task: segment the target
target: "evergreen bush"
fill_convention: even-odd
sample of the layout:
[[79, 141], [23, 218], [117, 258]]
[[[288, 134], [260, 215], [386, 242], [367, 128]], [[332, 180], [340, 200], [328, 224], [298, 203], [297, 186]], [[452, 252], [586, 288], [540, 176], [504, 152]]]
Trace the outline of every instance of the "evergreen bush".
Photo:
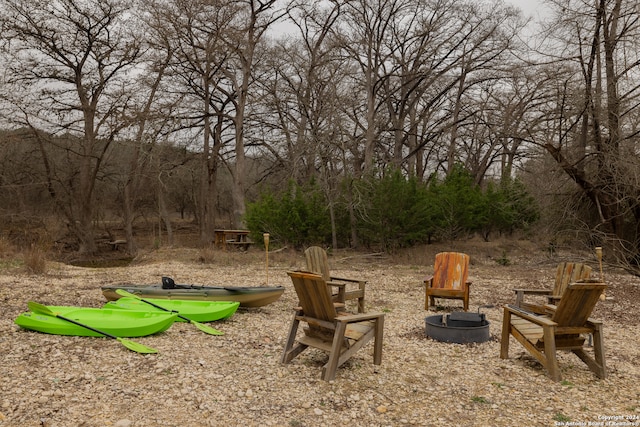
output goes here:
[[256, 202], [248, 204], [245, 222], [256, 242], [262, 241], [262, 233], [269, 232], [271, 241], [277, 245], [290, 246], [299, 249], [311, 244], [325, 244], [331, 241], [331, 226], [326, 202], [322, 193], [314, 182], [302, 187], [290, 181], [286, 191], [279, 194], [263, 193]]
[[[356, 230], [360, 243], [367, 247], [376, 247], [390, 251], [423, 243], [430, 243], [433, 239], [456, 240], [479, 232], [487, 242], [492, 232], [511, 233], [516, 230], [525, 229], [539, 218], [539, 212], [534, 200], [518, 180], [506, 180], [498, 184], [489, 183], [485, 191], [475, 184], [472, 175], [461, 166], [456, 166], [448, 176], [427, 186], [414, 177], [408, 178], [399, 170], [388, 170], [379, 176], [365, 177], [353, 183], [356, 219]], [[261, 194], [256, 202], [248, 204], [246, 223], [256, 242], [262, 242], [262, 233], [268, 232], [276, 245], [285, 245], [300, 249], [313, 244], [328, 246], [332, 244], [331, 223], [327, 201], [321, 188], [314, 181], [302, 186], [290, 181], [287, 190], [279, 194], [268, 192]], [[348, 212], [344, 203], [335, 203], [336, 231], [339, 246], [349, 246], [350, 233]]]
[[409, 246], [426, 241], [432, 228], [431, 205], [427, 188], [415, 178], [407, 178], [398, 170], [389, 170], [380, 178], [372, 178], [360, 180], [356, 184], [361, 200], [358, 210], [358, 233], [364, 244], [380, 246], [386, 250]]
[[454, 240], [476, 232], [489, 214], [486, 209], [484, 197], [480, 188], [474, 183], [472, 175], [462, 167], [457, 165], [450, 174], [445, 177], [442, 181], [436, 180], [429, 186], [430, 198], [434, 211], [433, 218], [437, 236], [445, 240]]

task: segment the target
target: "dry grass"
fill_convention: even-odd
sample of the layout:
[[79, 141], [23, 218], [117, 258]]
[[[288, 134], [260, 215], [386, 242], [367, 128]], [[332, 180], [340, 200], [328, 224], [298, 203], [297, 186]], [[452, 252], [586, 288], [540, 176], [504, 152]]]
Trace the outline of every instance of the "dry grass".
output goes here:
[[47, 266], [46, 251], [42, 249], [39, 245], [32, 245], [29, 249], [24, 252], [23, 257], [24, 261], [24, 265], [27, 271], [32, 274], [45, 274], [47, 271]]

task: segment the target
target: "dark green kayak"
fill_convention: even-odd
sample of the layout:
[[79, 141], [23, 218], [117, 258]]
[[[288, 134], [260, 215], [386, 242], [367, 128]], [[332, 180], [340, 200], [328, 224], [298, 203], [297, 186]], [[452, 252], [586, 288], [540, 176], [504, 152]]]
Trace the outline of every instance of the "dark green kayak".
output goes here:
[[[66, 306], [47, 306], [52, 312], [108, 333], [117, 337], [141, 337], [165, 331], [177, 320], [177, 313], [142, 311]], [[14, 320], [22, 328], [50, 334], [80, 336], [92, 336], [99, 337], [103, 335], [56, 317], [44, 314], [29, 312], [24, 312]]]
[[115, 292], [121, 289], [145, 299], [158, 299], [206, 301], [230, 301], [239, 302], [241, 307], [261, 307], [276, 301], [280, 298], [285, 289], [283, 286], [267, 287], [258, 286], [254, 287], [241, 287], [227, 286], [223, 287], [180, 284], [176, 284], [171, 278], [162, 277], [162, 285], [114, 285], [101, 287], [103, 294], [108, 301], [117, 300], [122, 297]]
[[[148, 298], [144, 299], [167, 310], [174, 311], [191, 320], [199, 322], [208, 322], [225, 319], [231, 317], [239, 307], [240, 303], [235, 301], [211, 301], [189, 300], [175, 300]], [[138, 299], [130, 297], [122, 297], [117, 300], [107, 302], [103, 308], [158, 312], [162, 312], [161, 309]], [[179, 317], [177, 321], [185, 321]]]

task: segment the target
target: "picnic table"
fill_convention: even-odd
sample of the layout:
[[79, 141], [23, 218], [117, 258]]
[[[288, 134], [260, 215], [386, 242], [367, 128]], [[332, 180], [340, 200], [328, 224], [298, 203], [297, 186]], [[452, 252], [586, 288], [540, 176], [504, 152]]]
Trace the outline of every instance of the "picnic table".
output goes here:
[[246, 251], [252, 243], [248, 238], [250, 231], [248, 230], [238, 230], [216, 229], [214, 231], [214, 245], [218, 248], [225, 249], [232, 247], [238, 248]]

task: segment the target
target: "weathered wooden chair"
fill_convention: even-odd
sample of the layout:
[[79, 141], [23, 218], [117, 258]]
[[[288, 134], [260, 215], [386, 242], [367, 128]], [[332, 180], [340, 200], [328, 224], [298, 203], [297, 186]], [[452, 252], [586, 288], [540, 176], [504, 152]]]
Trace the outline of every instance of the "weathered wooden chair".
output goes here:
[[[298, 296], [300, 306], [296, 307], [282, 357], [282, 363], [287, 364], [306, 349], [312, 347], [328, 352], [329, 356], [327, 363], [323, 366], [321, 378], [327, 381], [333, 380], [336, 375], [336, 370], [368, 342], [373, 338], [374, 344], [373, 364], [381, 365], [384, 321], [384, 313], [353, 314], [343, 313], [337, 314], [329, 288], [321, 276], [310, 272], [288, 272]], [[308, 324], [303, 329], [305, 335], [297, 334], [301, 322]]]
[[569, 283], [577, 282], [582, 280], [589, 279], [591, 274], [592, 268], [585, 264], [577, 263], [564, 262], [557, 265], [555, 283], [553, 289], [514, 289], [516, 296], [515, 305], [526, 310], [531, 310], [540, 304], [533, 304], [524, 302], [524, 295], [535, 295], [546, 296], [548, 304], [557, 304]]
[[425, 304], [425, 309], [435, 306], [435, 298], [459, 299], [463, 300], [463, 305], [464, 311], [468, 311], [469, 305], [469, 292], [472, 282], [468, 280], [469, 255], [455, 252], [442, 252], [435, 255], [434, 274], [425, 280], [426, 289]]
[[[561, 381], [561, 375], [556, 354], [560, 350], [570, 351], [577, 355], [598, 377], [604, 379], [606, 375], [602, 322], [588, 318], [606, 287], [605, 283], [587, 282], [569, 284], [559, 301], [558, 306], [548, 305], [541, 306], [537, 312], [546, 311], [545, 315], [536, 314], [511, 305], [505, 305], [503, 323], [500, 357], [504, 359], [508, 358], [509, 339], [511, 335], [519, 342], [542, 364], [554, 381]], [[593, 334], [593, 358], [584, 350], [585, 334]]]
[[[365, 310], [365, 292], [366, 280], [331, 276], [328, 261], [327, 253], [323, 248], [316, 246], [311, 246], [305, 250], [305, 258], [308, 271], [321, 275], [327, 285], [337, 289], [332, 294], [334, 301], [340, 303], [344, 303], [348, 300], [357, 299], [358, 312], [362, 314]], [[357, 285], [356, 289], [353, 285]], [[346, 289], [348, 285], [350, 289]]]

